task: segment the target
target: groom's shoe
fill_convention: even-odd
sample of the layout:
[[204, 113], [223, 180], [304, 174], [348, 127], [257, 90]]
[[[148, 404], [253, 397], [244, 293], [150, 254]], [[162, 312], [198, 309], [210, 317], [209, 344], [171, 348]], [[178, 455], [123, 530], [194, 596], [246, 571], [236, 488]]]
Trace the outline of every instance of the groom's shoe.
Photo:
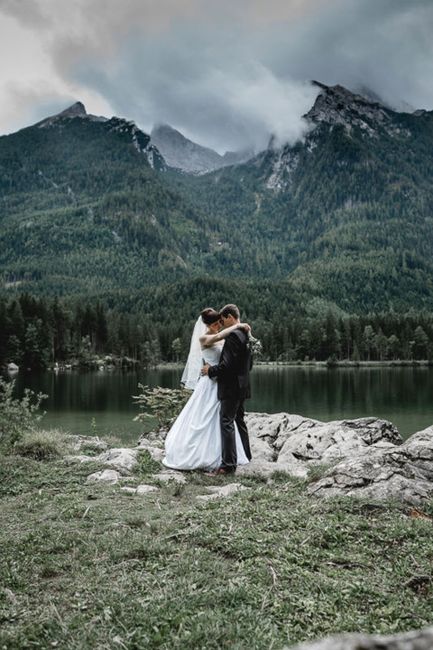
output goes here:
[[211, 477], [226, 475], [234, 474], [235, 473], [235, 469], [231, 469], [221, 467], [211, 472], [206, 472], [207, 477], [208, 476], [213, 476]]

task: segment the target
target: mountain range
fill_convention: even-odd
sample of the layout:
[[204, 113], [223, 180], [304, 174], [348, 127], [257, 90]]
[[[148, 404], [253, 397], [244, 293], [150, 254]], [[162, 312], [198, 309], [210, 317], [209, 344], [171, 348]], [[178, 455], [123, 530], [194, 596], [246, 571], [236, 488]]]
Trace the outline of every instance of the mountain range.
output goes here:
[[149, 136], [129, 120], [89, 115], [80, 102], [19, 132], [0, 138], [0, 290], [80, 296], [102, 296], [112, 305], [146, 301], [155, 313], [179, 285], [186, 294], [200, 282], [208, 282], [210, 301], [226, 285], [228, 301], [236, 298], [231, 287], [244, 286], [251, 311], [273, 291], [278, 298], [274, 318], [284, 318], [289, 304], [309, 314], [329, 309], [339, 312], [433, 308], [433, 113], [429, 111], [397, 112], [368, 96], [314, 81], [320, 92], [305, 119], [308, 129], [304, 140], [280, 146], [272, 139], [265, 151], [221, 154], [195, 143], [168, 125], [157, 126]]

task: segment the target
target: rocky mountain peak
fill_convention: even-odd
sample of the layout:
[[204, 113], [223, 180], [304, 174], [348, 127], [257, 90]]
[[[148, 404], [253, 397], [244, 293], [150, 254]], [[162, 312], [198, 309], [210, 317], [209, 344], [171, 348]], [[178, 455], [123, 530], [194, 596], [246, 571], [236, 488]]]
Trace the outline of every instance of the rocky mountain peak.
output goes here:
[[83, 103], [79, 101], [77, 101], [69, 107], [63, 111], [58, 114], [57, 117], [83, 117], [87, 116], [87, 112], [85, 107]]
[[313, 84], [321, 89], [312, 108], [304, 117], [313, 124], [343, 125], [349, 133], [353, 127], [359, 127], [366, 136], [376, 137], [380, 129], [391, 135], [404, 135], [399, 126], [395, 121], [396, 113], [379, 102], [351, 91], [341, 85], [329, 86], [314, 80]]
[[91, 119], [97, 121], [101, 121], [107, 118], [98, 117], [88, 114], [85, 107], [83, 103], [78, 101], [73, 104], [64, 110], [54, 115], [48, 117], [37, 123], [36, 127], [37, 126], [41, 128], [55, 125], [62, 122], [66, 118], [77, 118], [75, 117]]
[[370, 121], [382, 123], [389, 120], [389, 111], [384, 106], [377, 102], [372, 101], [361, 95], [352, 92], [341, 85], [329, 86], [317, 81], [312, 81], [313, 85], [318, 86], [321, 90], [313, 106], [305, 117], [309, 120], [316, 123], [341, 124], [348, 126], [357, 125], [368, 130], [371, 128]]
[[169, 125], [165, 123], [159, 123], [154, 126], [151, 132], [151, 138], [169, 138], [172, 140], [176, 140], [183, 143], [188, 142], [188, 139], [176, 129]]
[[254, 152], [251, 150], [246, 150], [237, 152], [227, 151], [223, 156], [212, 149], [198, 144], [190, 140], [177, 130], [166, 123], [156, 124], [151, 133], [151, 139], [162, 154], [167, 163], [171, 167], [176, 168], [188, 173], [199, 174], [203, 174], [226, 166], [238, 164], [247, 160], [253, 156]]
[[39, 128], [62, 125], [63, 122], [68, 119], [79, 118], [95, 122], [106, 122], [108, 118], [87, 113], [86, 109], [83, 103], [79, 101], [77, 101], [66, 109], [56, 114], [46, 118], [36, 124]]
[[224, 166], [222, 158], [216, 151], [198, 144], [190, 140], [174, 128], [166, 124], [157, 124], [152, 130], [151, 135], [151, 139], [162, 154], [168, 165], [186, 172], [200, 174], [208, 172], [218, 168]]

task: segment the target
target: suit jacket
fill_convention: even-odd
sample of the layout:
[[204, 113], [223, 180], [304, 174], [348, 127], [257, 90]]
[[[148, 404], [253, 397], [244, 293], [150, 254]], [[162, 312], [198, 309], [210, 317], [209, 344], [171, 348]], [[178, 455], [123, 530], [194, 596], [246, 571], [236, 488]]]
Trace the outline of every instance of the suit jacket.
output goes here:
[[252, 360], [251, 353], [247, 345], [248, 341], [248, 337], [246, 333], [243, 329], [236, 329], [227, 337], [222, 351], [219, 364], [209, 368], [208, 375], [211, 378], [216, 378], [218, 383], [218, 397], [220, 400], [227, 399], [244, 399], [250, 397], [250, 390], [249, 375], [252, 365]]

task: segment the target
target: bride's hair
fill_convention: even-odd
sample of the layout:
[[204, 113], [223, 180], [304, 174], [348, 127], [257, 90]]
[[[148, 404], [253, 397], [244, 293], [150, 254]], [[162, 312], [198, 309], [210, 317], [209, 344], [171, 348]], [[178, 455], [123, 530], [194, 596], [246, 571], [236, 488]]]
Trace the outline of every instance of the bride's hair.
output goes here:
[[219, 312], [212, 308], [207, 308], [203, 310], [202, 309], [201, 316], [202, 320], [206, 325], [210, 325], [220, 320], [220, 316]]

